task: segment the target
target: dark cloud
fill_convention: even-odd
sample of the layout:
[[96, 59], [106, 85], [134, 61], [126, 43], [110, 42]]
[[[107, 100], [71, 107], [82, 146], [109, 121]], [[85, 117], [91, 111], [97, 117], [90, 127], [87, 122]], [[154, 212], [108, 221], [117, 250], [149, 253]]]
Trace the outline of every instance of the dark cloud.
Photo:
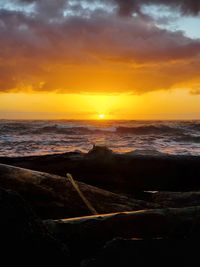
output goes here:
[[[150, 17], [141, 15], [133, 17], [104, 13], [98, 9], [90, 10], [80, 5], [75, 5], [75, 9], [79, 15], [65, 16], [63, 11], [67, 10], [69, 2], [64, 0], [43, 0], [39, 1], [16, 0], [15, 3], [19, 2], [24, 5], [31, 2], [35, 4], [33, 13], [28, 13], [21, 11], [0, 10], [0, 38], [1, 42], [0, 57], [0, 91], [17, 90], [15, 89], [25, 90], [30, 87], [36, 90], [71, 92], [86, 92], [103, 91], [118, 92], [129, 91], [141, 93], [162, 88], [170, 88], [177, 84], [193, 80], [198, 77], [200, 49], [200, 41], [187, 37], [181, 32], [171, 32], [159, 28]], [[125, 1], [115, 0], [120, 7], [120, 14], [127, 15], [133, 10], [140, 10], [139, 2], [152, 3], [159, 3], [162, 1]], [[181, 10], [190, 1], [182, 1]], [[179, 1], [175, 1], [177, 6]]]
[[153, 5], [151, 4], [160, 5], [165, 5], [172, 8], [176, 8], [176, 9], [181, 11], [183, 14], [187, 14], [198, 15], [200, 11], [200, 1], [196, 0], [126, 0], [128, 1], [120, 0], [110, 0], [113, 1], [119, 6], [119, 13], [122, 15], [129, 15], [133, 13], [134, 12], [138, 12], [140, 9], [142, 5]]
[[[131, 15], [133, 11], [134, 12], [140, 12], [141, 7], [144, 5], [164, 5], [174, 9], [180, 10], [183, 14], [198, 15], [200, 11], [200, 1], [198, 0], [93, 0], [77, 0], [73, 2], [75, 2], [80, 4], [84, 2], [95, 5], [96, 1], [98, 3], [104, 3], [106, 6], [109, 2], [118, 6], [119, 13], [122, 15]], [[68, 2], [68, 0], [11, 0], [9, 1], [19, 3], [26, 4], [35, 3], [39, 10], [47, 12], [49, 10], [51, 15], [51, 12], [55, 11], [56, 12], [58, 8], [61, 8], [65, 6]], [[1, 0], [7, 2], [9, 2], [6, 0]], [[46, 11], [44, 7], [44, 5], [46, 7]]]
[[45, 18], [52, 18], [62, 16], [64, 7], [65, 8], [67, 8], [67, 1], [65, 0], [50, 0], [52, 1], [46, 0], [39, 0], [41, 1], [36, 1], [35, 11], [43, 16], [43, 20]]

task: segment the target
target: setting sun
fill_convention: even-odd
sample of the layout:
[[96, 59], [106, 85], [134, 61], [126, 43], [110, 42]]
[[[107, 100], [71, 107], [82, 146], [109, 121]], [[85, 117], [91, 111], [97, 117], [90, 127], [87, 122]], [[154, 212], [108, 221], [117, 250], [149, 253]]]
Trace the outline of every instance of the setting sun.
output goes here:
[[99, 119], [105, 119], [105, 114], [100, 114], [98, 115]]

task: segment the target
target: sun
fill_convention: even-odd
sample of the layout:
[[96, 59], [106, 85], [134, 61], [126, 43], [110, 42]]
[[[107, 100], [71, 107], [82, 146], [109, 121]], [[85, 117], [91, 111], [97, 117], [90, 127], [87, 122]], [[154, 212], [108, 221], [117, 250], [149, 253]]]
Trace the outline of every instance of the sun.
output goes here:
[[102, 120], [105, 119], [105, 114], [100, 114], [99, 113], [98, 118]]

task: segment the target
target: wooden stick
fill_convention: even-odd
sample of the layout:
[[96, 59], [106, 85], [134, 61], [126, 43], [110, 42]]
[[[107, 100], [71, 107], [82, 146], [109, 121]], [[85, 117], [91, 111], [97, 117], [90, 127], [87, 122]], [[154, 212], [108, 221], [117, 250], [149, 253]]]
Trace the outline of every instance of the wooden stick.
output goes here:
[[95, 209], [92, 205], [86, 198], [80, 190], [78, 185], [73, 178], [71, 174], [67, 173], [67, 175], [66, 175], [69, 180], [76, 191], [87, 207], [93, 215], [98, 215], [97, 211]]

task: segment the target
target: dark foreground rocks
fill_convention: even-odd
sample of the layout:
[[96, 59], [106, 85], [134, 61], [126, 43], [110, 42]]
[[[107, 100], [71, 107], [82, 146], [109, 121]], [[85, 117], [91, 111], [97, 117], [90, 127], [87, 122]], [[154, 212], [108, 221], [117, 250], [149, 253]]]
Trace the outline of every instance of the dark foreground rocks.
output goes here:
[[[39, 216], [44, 219], [51, 218], [65, 218], [89, 215], [91, 214], [69, 181], [65, 178], [54, 175], [34, 171], [1, 164], [0, 165], [0, 186], [7, 189], [11, 189], [21, 194], [21, 195], [31, 206], [37, 214]], [[97, 211], [99, 213], [104, 213], [136, 210], [160, 207], [155, 203], [149, 203], [145, 201], [132, 199], [122, 195], [116, 194], [79, 182], [78, 184], [81, 190]]]
[[16, 193], [6, 190], [0, 188], [0, 241], [1, 247], [0, 251], [1, 257], [1, 261], [4, 266], [9, 266], [9, 263], [13, 261], [16, 264], [23, 263], [27, 263], [27, 265], [34, 262], [39, 264], [42, 261], [47, 262], [45, 263], [56, 262], [60, 263], [63, 261], [69, 262], [69, 254], [68, 249], [51, 235], [43, 223], [34, 213], [24, 200]]
[[196, 156], [182, 156], [152, 155], [148, 155], [144, 156], [140, 155], [135, 155], [130, 153], [126, 154], [116, 154], [104, 147], [95, 147], [86, 154], [77, 152], [53, 155], [13, 158], [0, 158], [1, 163], [13, 165], [44, 172], [65, 176], [66, 172], [71, 173], [77, 180], [102, 188], [112, 191], [131, 194], [135, 191], [147, 190], [188, 191], [192, 191], [200, 189], [200, 166], [200, 157]]

